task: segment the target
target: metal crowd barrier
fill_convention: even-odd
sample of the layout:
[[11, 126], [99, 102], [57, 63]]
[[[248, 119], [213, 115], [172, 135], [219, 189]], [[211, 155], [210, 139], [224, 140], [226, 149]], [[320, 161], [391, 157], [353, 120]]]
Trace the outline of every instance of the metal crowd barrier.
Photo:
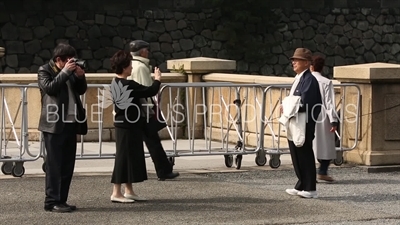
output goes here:
[[[265, 151], [259, 151], [257, 154], [257, 159], [260, 159], [260, 163], [256, 161], [257, 165], [262, 165], [262, 162], [266, 162], [266, 155], [270, 155], [269, 166], [272, 168], [278, 168], [281, 164], [280, 155], [290, 153], [288, 147], [282, 147], [282, 142], [287, 143], [286, 136], [282, 129], [281, 125], [278, 121], [280, 117], [280, 105], [284, 97], [287, 96], [291, 87], [291, 84], [270, 84], [265, 89], [262, 103], [263, 107], [261, 118], [263, 118], [260, 134], [261, 138], [261, 148]], [[335, 165], [339, 166], [344, 162], [343, 157], [343, 151], [349, 151], [355, 149], [359, 140], [360, 109], [361, 101], [361, 89], [355, 84], [348, 83], [344, 84], [334, 84], [335, 92], [339, 92], [339, 99], [336, 98], [336, 112], [340, 111], [339, 120], [339, 125], [340, 129], [335, 133], [340, 143], [336, 148], [337, 152], [337, 158], [332, 161]], [[344, 130], [350, 131], [346, 134], [350, 135], [352, 130], [353, 138], [353, 144], [349, 143], [345, 146], [342, 139]], [[265, 134], [269, 138], [272, 140], [268, 146], [265, 142]], [[346, 97], [349, 95], [353, 98], [351, 100]], [[265, 160], [261, 160], [261, 158], [265, 158]]]
[[[175, 157], [188, 156], [223, 155], [225, 159], [225, 166], [232, 167], [234, 161], [238, 170], [241, 167], [242, 155], [256, 153], [260, 148], [260, 141], [258, 133], [261, 120], [255, 121], [257, 141], [256, 145], [247, 145], [246, 140], [246, 136], [249, 132], [247, 129], [249, 125], [244, 118], [248, 115], [248, 107], [243, 107], [243, 105], [250, 106], [245, 102], [251, 99], [260, 106], [260, 100], [257, 97], [257, 91], [261, 97], [263, 89], [261, 85], [253, 84], [213, 83], [171, 83], [163, 84], [155, 101], [159, 103], [159, 108], [163, 108], [166, 103], [167, 112], [161, 112], [167, 124], [166, 128], [169, 137], [172, 142], [172, 149], [163, 146], [171, 163], [174, 164]], [[115, 157], [115, 152], [103, 152], [103, 144], [110, 144], [108, 143], [103, 143], [103, 119], [105, 114], [104, 109], [110, 107], [110, 99], [106, 93], [110, 90], [110, 85], [98, 84], [89, 84], [87, 89], [96, 88], [98, 99], [97, 105], [98, 113], [98, 143], [89, 143], [85, 142], [85, 136], [82, 134], [78, 148], [76, 158], [77, 160], [86, 159], [111, 159]], [[98, 152], [94, 153], [86, 150], [88, 149], [84, 146], [90, 144], [92, 148], [95, 144]], [[217, 115], [220, 119], [220, 126], [214, 126], [213, 116]], [[218, 104], [213, 104], [210, 108], [206, 103], [212, 99], [218, 100]], [[81, 98], [83, 105], [89, 107], [86, 103], [87, 91]], [[213, 135], [217, 131], [220, 137], [217, 142]], [[223, 96], [223, 91], [229, 93], [228, 99]], [[221, 106], [218, 112], [213, 111], [215, 106]], [[202, 128], [195, 125], [201, 121], [203, 124]], [[260, 108], [252, 114], [260, 114], [261, 106]], [[150, 157], [149, 153], [145, 151], [145, 158]], [[167, 102], [160, 100], [166, 95]], [[41, 145], [43, 154], [45, 154], [44, 145]], [[207, 98], [207, 91], [212, 96]], [[202, 131], [199, 138], [199, 130]], [[234, 141], [230, 140], [233, 138], [237, 139]], [[235, 161], [232, 157], [236, 155]], [[189, 106], [196, 106], [194, 109]], [[45, 161], [43, 167], [43, 171], [45, 167]], [[222, 121], [225, 117], [226, 121]], [[231, 144], [235, 141], [235, 145]]]
[[[280, 164], [280, 155], [288, 153], [288, 148], [282, 147], [280, 141], [286, 142], [286, 138], [283, 134], [278, 120], [280, 116], [279, 107], [281, 100], [287, 95], [291, 85], [287, 84], [266, 85], [254, 84], [236, 84], [227, 82], [213, 83], [198, 82], [200, 83], [168, 83], [163, 85], [155, 99], [159, 104], [161, 109], [168, 109], [161, 112], [167, 124], [167, 134], [172, 143], [172, 148], [164, 147], [170, 162], [174, 163], [176, 157], [190, 156], [223, 155], [226, 167], [232, 167], [235, 161], [235, 168], [240, 169], [243, 155], [255, 154], [255, 163], [260, 166], [264, 166], [267, 162], [266, 155], [270, 155], [269, 165], [273, 168], [278, 168]], [[0, 84], [2, 101], [1, 114], [1, 139], [0, 162], [3, 163], [1, 169], [4, 174], [20, 177], [25, 173], [23, 162], [34, 161], [40, 158], [46, 159], [46, 153], [41, 134], [39, 149], [36, 154], [29, 149], [28, 126], [28, 89], [39, 89], [37, 84], [24, 85], [10, 84]], [[110, 94], [110, 84], [89, 84], [87, 92], [81, 96], [82, 103], [91, 114], [87, 119], [93, 119], [93, 114], [97, 114], [97, 119], [89, 122], [97, 124], [98, 142], [87, 141], [85, 134], [81, 136], [78, 144], [76, 158], [78, 160], [91, 159], [111, 159], [115, 157], [115, 148], [115, 144], [110, 142], [103, 142], [104, 129], [104, 116], [112, 113], [113, 104]], [[361, 98], [359, 86], [353, 84], [341, 84], [334, 87], [340, 89], [341, 94], [338, 103], [339, 108], [345, 109], [347, 88], [355, 88], [356, 92], [354, 138], [358, 136], [359, 116]], [[345, 110], [341, 110], [341, 129], [337, 134], [340, 140], [340, 145], [337, 149], [339, 157], [333, 162], [337, 165], [343, 163], [342, 151], [353, 150], [358, 144], [359, 139], [355, 138], [352, 147], [345, 146], [342, 142], [343, 131], [350, 124], [342, 122], [347, 115]], [[10, 100], [5, 98], [5, 91], [11, 88], [19, 89], [21, 97], [19, 102], [13, 101], [11, 102], [18, 105], [14, 118], [9, 106]], [[87, 96], [90, 89], [94, 89], [97, 94], [97, 103], [87, 104]], [[265, 138], [272, 138], [271, 144], [266, 144]], [[255, 141], [249, 143], [251, 135], [255, 136]], [[271, 92], [280, 91], [279, 98]], [[113, 147], [107, 150], [103, 147], [108, 145]], [[20, 123], [19, 133], [15, 126]], [[41, 168], [45, 171], [45, 160]], [[149, 153], [145, 152], [145, 157], [150, 157]]]
[[[38, 151], [36, 154], [29, 149], [28, 134], [28, 113], [29, 115], [27, 104], [28, 90], [35, 87], [30, 85], [10, 84], [0, 84], [2, 102], [1, 103], [1, 120], [0, 137], [1, 135], [0, 144], [0, 162], [3, 162], [1, 169], [2, 173], [6, 175], [12, 175], [16, 177], [20, 177], [25, 173], [25, 169], [22, 163], [29, 161], [34, 161], [43, 156], [42, 151]], [[19, 94], [13, 92], [19, 92], [20, 98], [18, 102], [16, 97], [7, 99], [5, 96], [7, 92], [12, 94], [10, 96], [16, 96]], [[17, 107], [15, 111], [10, 110], [10, 103]]]
[[[198, 82], [200, 83], [170, 83], [163, 85], [160, 91], [159, 99], [167, 96], [168, 101], [159, 100], [160, 109], [166, 105], [168, 115], [163, 114], [168, 124], [167, 130], [173, 143], [172, 149], [166, 150], [168, 156], [174, 161], [174, 157], [189, 156], [212, 155], [224, 155], [226, 167], [232, 167], [234, 161], [238, 170], [241, 166], [242, 156], [248, 154], [253, 154], [260, 150], [261, 142], [259, 134], [261, 120], [258, 115], [261, 113], [260, 100], [257, 96], [262, 96], [263, 86], [256, 84], [210, 83]], [[248, 144], [246, 139], [250, 131], [250, 126], [255, 126], [255, 135], [257, 139], [256, 143]], [[183, 138], [178, 139], [178, 134], [179, 130], [185, 133]], [[183, 143], [184, 147], [179, 146], [179, 143]], [[235, 161], [232, 157], [236, 155]], [[250, 120], [249, 116], [254, 116]]]

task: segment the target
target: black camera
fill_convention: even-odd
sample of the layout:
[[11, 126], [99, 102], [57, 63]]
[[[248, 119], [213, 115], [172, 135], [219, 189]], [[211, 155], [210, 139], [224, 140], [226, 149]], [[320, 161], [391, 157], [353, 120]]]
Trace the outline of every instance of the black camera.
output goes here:
[[73, 58], [73, 60], [77, 66], [81, 67], [83, 70], [86, 68], [86, 61], [85, 60], [77, 59], [78, 58]]

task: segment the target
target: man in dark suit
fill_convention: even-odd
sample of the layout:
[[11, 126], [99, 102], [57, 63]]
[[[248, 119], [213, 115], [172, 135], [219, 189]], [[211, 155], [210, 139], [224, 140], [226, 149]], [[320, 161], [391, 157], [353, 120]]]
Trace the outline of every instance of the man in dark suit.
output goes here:
[[[163, 181], [167, 179], [173, 179], [180, 175], [178, 173], [173, 171], [173, 165], [170, 163], [164, 150], [159, 136], [158, 131], [167, 126], [165, 122], [164, 122], [159, 109], [151, 97], [147, 99], [141, 99], [142, 105], [143, 113], [147, 118], [146, 130], [143, 138], [154, 164], [158, 179], [158, 180]], [[130, 51], [132, 55], [132, 70], [130, 79], [131, 79], [145, 86], [151, 86], [153, 82], [151, 75], [151, 71], [148, 58], [149, 48], [149, 43], [142, 40], [135, 40], [130, 43]], [[155, 69], [158, 70], [157, 66]]]
[[46, 157], [45, 200], [44, 208], [46, 211], [59, 212], [70, 212], [76, 210], [76, 206], [67, 204], [67, 200], [75, 164], [77, 138], [77, 134], [87, 134], [87, 129], [86, 114], [79, 96], [85, 93], [87, 88], [87, 83], [85, 77], [85, 71], [75, 63], [76, 50], [70, 45], [61, 43], [53, 50], [53, 57], [50, 62], [40, 67], [38, 71], [38, 83], [41, 95], [41, 112], [38, 130], [43, 131], [44, 142], [47, 154]]
[[312, 54], [310, 50], [303, 48], [299, 48], [295, 50], [293, 57], [291, 57], [293, 69], [297, 74], [296, 76], [290, 92], [291, 95], [300, 96], [302, 105], [299, 110], [299, 112], [305, 112], [307, 116], [305, 135], [305, 141], [302, 147], [297, 147], [292, 141], [288, 141], [293, 165], [298, 181], [293, 189], [286, 189], [286, 192], [291, 195], [297, 195], [306, 198], [317, 198], [316, 183], [316, 174], [315, 159], [313, 151], [313, 142], [316, 122], [321, 109], [322, 102], [318, 82], [309, 70], [312, 58]]

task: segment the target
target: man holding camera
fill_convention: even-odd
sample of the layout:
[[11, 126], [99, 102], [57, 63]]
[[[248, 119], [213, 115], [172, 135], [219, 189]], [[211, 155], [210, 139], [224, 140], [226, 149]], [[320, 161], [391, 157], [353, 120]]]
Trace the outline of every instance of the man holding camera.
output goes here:
[[87, 88], [87, 83], [85, 77], [84, 63], [74, 58], [76, 55], [76, 50], [70, 45], [61, 43], [53, 50], [53, 57], [50, 62], [40, 67], [38, 71], [38, 83], [41, 95], [41, 114], [38, 128], [43, 134], [46, 151], [46, 160], [45, 197], [44, 208], [46, 211], [59, 212], [70, 212], [76, 210], [76, 206], [67, 204], [67, 199], [75, 165], [77, 134], [83, 135], [87, 133], [87, 129], [86, 114], [79, 96], [85, 93]]
[[[179, 176], [179, 173], [173, 171], [173, 165], [170, 163], [164, 150], [158, 132], [158, 131], [167, 126], [164, 122], [159, 110], [153, 99], [149, 98], [147, 99], [141, 99], [142, 105], [143, 105], [142, 109], [147, 117], [147, 123], [143, 138], [154, 164], [158, 179], [158, 180], [163, 181], [167, 179], [173, 179]], [[131, 42], [130, 43], [130, 50], [132, 57], [132, 66], [131, 79], [145, 86], [151, 86], [153, 82], [151, 75], [151, 71], [148, 58], [149, 50], [149, 43], [142, 40], [136, 40]], [[161, 73], [157, 66], [155, 69], [155, 73]]]

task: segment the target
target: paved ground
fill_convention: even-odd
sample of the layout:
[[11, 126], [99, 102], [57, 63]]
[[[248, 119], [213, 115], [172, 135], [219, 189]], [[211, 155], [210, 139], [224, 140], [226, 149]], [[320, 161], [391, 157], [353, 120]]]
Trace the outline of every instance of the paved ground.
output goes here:
[[111, 193], [110, 174], [113, 160], [80, 160], [77, 165], [76, 174], [73, 180], [69, 202], [78, 206], [79, 210], [73, 213], [65, 214], [48, 213], [43, 210], [43, 197], [44, 181], [40, 161], [25, 163], [27, 174], [21, 178], [0, 175], [0, 224], [146, 224], [358, 224], [400, 224], [400, 172], [368, 174], [364, 168], [345, 166], [332, 168], [332, 173], [338, 181], [332, 184], [318, 183], [319, 199], [303, 199], [285, 194], [284, 189], [292, 187], [296, 180], [287, 155], [282, 155], [282, 166], [275, 171], [267, 166], [259, 167], [254, 164], [254, 155], [246, 155], [244, 159], [242, 169], [226, 168], [222, 156], [190, 157], [176, 158], [176, 170], [183, 173], [177, 180], [162, 182], [156, 180], [151, 162], [148, 158], [149, 181], [133, 185], [139, 193], [150, 200], [146, 202], [126, 205], [111, 203], [109, 199]]

